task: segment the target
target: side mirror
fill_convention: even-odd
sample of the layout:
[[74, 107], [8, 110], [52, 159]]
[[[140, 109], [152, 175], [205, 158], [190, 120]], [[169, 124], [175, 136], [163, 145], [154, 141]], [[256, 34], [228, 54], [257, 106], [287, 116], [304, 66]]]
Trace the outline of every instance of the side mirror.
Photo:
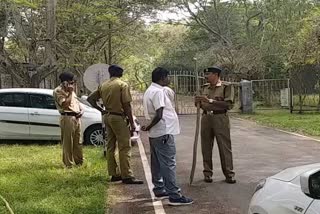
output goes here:
[[300, 180], [301, 188], [304, 193], [308, 196], [314, 199], [320, 199], [320, 170], [318, 169], [314, 170], [312, 170], [305, 173], [301, 175]]

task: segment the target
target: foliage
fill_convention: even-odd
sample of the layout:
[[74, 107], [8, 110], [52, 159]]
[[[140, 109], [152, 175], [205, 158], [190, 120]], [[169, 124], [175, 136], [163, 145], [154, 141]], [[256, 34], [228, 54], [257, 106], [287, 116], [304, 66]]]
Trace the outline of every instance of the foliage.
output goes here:
[[[211, 1], [200, 0], [196, 1], [177, 1], [177, 5], [189, 13], [191, 18], [186, 24], [192, 29], [186, 42], [196, 42], [196, 46], [190, 46], [189, 51], [194, 53], [193, 57], [197, 56], [199, 60], [199, 67], [205, 67], [212, 64], [219, 64], [226, 68], [226, 73], [238, 80], [242, 78], [251, 79], [288, 77], [288, 70], [290, 66], [294, 66], [295, 61], [292, 55], [296, 53], [307, 54], [308, 49], [303, 49], [293, 53], [292, 50], [298, 45], [296, 40], [299, 36], [299, 31], [307, 27], [307, 23], [302, 20], [310, 18], [310, 12], [317, 8], [316, 2], [305, 0], [287, 0], [279, 1], [275, 0], [253, 1], [242, 0], [226, 1], [213, 0]], [[311, 38], [306, 35], [301, 35], [303, 40], [307, 40]]]
[[[9, 21], [5, 29], [11, 30], [6, 34], [4, 33], [0, 34], [3, 44], [0, 43], [0, 50], [1, 72], [11, 74], [19, 84], [27, 86], [37, 86], [42, 79], [51, 74], [62, 71], [66, 69], [76, 72], [81, 76], [86, 68], [92, 64], [101, 62], [108, 63], [120, 63], [122, 59], [127, 58], [127, 49], [136, 37], [137, 31], [141, 31], [144, 26], [140, 18], [147, 14], [152, 14], [155, 7], [163, 7], [164, 1], [122, 0], [118, 1], [112, 0], [105, 1], [99, 0], [90, 1], [82, 0], [81, 1], [75, 0], [66, 1], [58, 0], [51, 1], [29, 0], [9, 0], [4, 2], [5, 10], [1, 10], [1, 16], [5, 16]], [[57, 3], [55, 7], [53, 2]]]
[[[88, 66], [95, 63], [117, 63], [122, 65], [127, 69], [126, 79], [142, 90], [150, 81], [150, 73], [155, 66], [163, 66], [171, 70], [194, 70], [196, 65], [199, 71], [210, 65], [217, 64], [225, 68], [225, 74], [236, 80], [244, 79], [279, 78], [289, 77], [293, 70], [300, 70], [301, 66], [319, 64], [319, 5], [317, 1], [309, 0], [259, 0], [255, 1], [243, 0], [224, 1], [220, 0], [176, 0], [172, 1], [160, 0], [109, 0], [105, 1], [99, 0], [71, 0], [67, 1], [57, 0], [55, 17], [56, 33], [50, 36], [47, 23], [50, 18], [47, 14], [50, 9], [46, 1], [38, 0], [7, 0], [0, 3], [5, 6], [0, 9], [1, 25], [6, 25], [6, 28], [0, 28], [0, 48], [0, 59], [1, 63], [0, 71], [13, 74], [14, 78], [23, 85], [28, 85], [33, 81], [37, 83], [47, 76], [66, 69], [76, 72], [80, 77]], [[167, 23], [159, 20], [147, 25], [146, 19], [155, 18], [158, 10], [168, 10], [178, 13], [188, 14], [186, 18], [174, 21], [169, 19]], [[38, 76], [32, 74], [42, 74]]]

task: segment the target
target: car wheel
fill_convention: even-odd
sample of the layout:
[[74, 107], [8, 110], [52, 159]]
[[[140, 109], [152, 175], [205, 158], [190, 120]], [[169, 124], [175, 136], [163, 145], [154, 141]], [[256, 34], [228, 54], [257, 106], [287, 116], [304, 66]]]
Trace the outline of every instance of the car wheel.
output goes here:
[[85, 133], [85, 139], [84, 143], [87, 145], [90, 145], [99, 146], [103, 145], [103, 139], [102, 130], [102, 126], [100, 125], [95, 125], [88, 128]]

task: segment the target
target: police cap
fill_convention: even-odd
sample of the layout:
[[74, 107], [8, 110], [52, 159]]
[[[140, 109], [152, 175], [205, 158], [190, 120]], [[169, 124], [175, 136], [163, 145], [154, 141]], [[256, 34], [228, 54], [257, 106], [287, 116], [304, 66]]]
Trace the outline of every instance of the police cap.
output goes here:
[[205, 69], [204, 68], [204, 73], [209, 72], [214, 73], [218, 73], [219, 75], [222, 71], [222, 69], [220, 67], [216, 66], [211, 66], [213, 67], [209, 67]]
[[68, 81], [73, 81], [74, 79], [74, 74], [73, 74], [69, 72], [64, 72], [60, 74], [59, 77], [59, 78], [61, 82]]
[[119, 67], [121, 66], [115, 65], [110, 65], [108, 69], [109, 72], [112, 73], [110, 72], [114, 73], [123, 72], [123, 68]]

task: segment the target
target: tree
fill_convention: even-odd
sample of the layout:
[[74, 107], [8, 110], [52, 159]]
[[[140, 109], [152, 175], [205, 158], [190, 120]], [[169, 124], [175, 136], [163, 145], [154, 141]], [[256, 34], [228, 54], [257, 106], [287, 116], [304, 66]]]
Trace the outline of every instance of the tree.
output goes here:
[[99, 62], [116, 63], [121, 61], [128, 45], [129, 37], [134, 36], [135, 30], [141, 28], [141, 17], [147, 13], [151, 13], [156, 6], [160, 6], [166, 1], [120, 0], [107, 0], [109, 1], [97, 0], [89, 1], [85, 0], [51, 1], [44, 2], [40, 0], [10, 0], [1, 2], [6, 7], [1, 7], [2, 16], [8, 17], [4, 29], [9, 29], [9, 32], [1, 36], [3, 49], [0, 55], [1, 67], [1, 72], [8, 73], [13, 76], [18, 85], [37, 87], [42, 79], [52, 74], [55, 76], [59, 72], [65, 69], [76, 71], [80, 77], [89, 65]]

